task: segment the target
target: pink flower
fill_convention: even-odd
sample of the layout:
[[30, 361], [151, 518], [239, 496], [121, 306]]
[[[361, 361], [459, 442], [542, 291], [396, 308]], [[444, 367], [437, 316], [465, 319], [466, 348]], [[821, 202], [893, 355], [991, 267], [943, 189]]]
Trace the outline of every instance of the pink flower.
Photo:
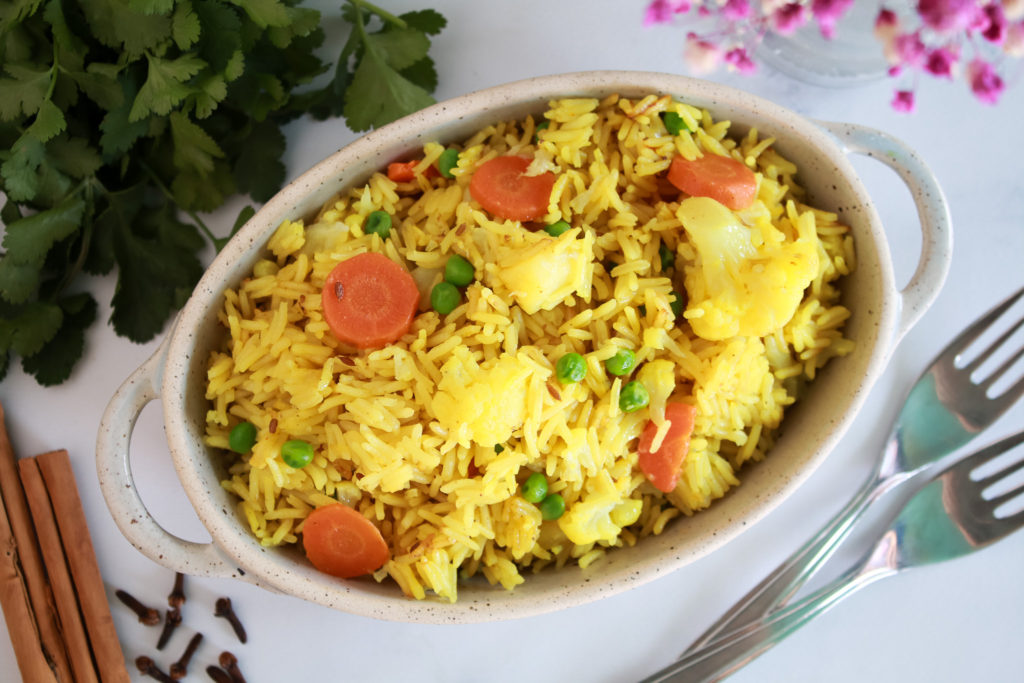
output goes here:
[[771, 21], [773, 30], [782, 35], [787, 35], [791, 34], [806, 23], [807, 17], [804, 5], [795, 2], [791, 2], [783, 5], [774, 11], [771, 15]]
[[982, 11], [988, 23], [986, 27], [982, 29], [981, 33], [984, 38], [990, 42], [997, 44], [1002, 43], [1005, 37], [1007, 26], [1007, 21], [1005, 15], [1001, 6], [995, 2], [991, 2], [984, 7]]
[[922, 65], [924, 61], [927, 49], [918, 32], [908, 34], [904, 34], [896, 36], [893, 42], [893, 46], [897, 62], [904, 65], [915, 68]]
[[812, 0], [811, 7], [811, 11], [817, 22], [823, 36], [830, 39], [834, 37], [836, 24], [838, 21], [853, 4], [853, 0]]
[[941, 77], [952, 78], [953, 72], [953, 67], [959, 57], [953, 50], [944, 47], [929, 51], [927, 55], [924, 65], [925, 70], [936, 77]]
[[735, 47], [726, 52], [724, 56], [724, 61], [733, 66], [742, 74], [748, 75], [756, 71], [756, 66], [744, 47]]
[[747, 19], [751, 13], [751, 9], [748, 0], [727, 0], [721, 10], [723, 16], [730, 21], [737, 21]]
[[894, 95], [891, 105], [895, 111], [909, 113], [913, 112], [915, 104], [914, 92], [906, 90], [897, 90]]
[[977, 23], [979, 12], [978, 3], [974, 0], [919, 0], [917, 4], [917, 10], [924, 24], [930, 28], [943, 33], [952, 33], [967, 30]]
[[722, 57], [721, 50], [713, 43], [691, 32], [687, 36], [683, 56], [684, 60], [695, 74], [704, 74], [712, 72], [718, 65]]
[[890, 9], [882, 8], [877, 15], [874, 26], [874, 33], [877, 38], [883, 42], [887, 42], [893, 39], [900, 31], [900, 23], [898, 15]]
[[967, 66], [967, 77], [972, 93], [981, 101], [988, 104], [996, 104], [1000, 96], [1005, 89], [1005, 84], [992, 65], [984, 60], [975, 58]]
[[685, 0], [680, 1], [664, 0], [653, 0], [647, 6], [644, 17], [643, 25], [648, 26], [655, 24], [666, 23], [671, 21], [672, 15], [676, 13], [684, 13], [690, 10], [691, 3]]

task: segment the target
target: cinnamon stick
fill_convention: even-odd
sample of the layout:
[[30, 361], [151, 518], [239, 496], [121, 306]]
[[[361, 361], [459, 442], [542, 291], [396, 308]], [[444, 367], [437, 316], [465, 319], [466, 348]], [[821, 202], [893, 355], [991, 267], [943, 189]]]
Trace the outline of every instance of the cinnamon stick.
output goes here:
[[[20, 484], [15, 455], [6, 429], [4, 408], [0, 404], [0, 502], [10, 534], [2, 537], [5, 554], [3, 592], [10, 595], [3, 603], [4, 614], [9, 623], [16, 620], [11, 617], [24, 611], [16, 594], [22, 592], [29, 602], [30, 618], [26, 620], [19, 617], [9, 630], [16, 653], [39, 649], [48, 665], [49, 674], [26, 661], [29, 671], [21, 670], [26, 681], [57, 681], [61, 683], [72, 683], [71, 669], [56, 610], [54, 598], [46, 573], [24, 492]], [[22, 667], [22, 657], [18, 656], [19, 668]]]
[[63, 550], [53, 511], [37, 462], [32, 458], [17, 461], [18, 470], [32, 516], [42, 555], [53, 591], [75, 681], [82, 683], [94, 683], [99, 680], [97, 675], [81, 615]]
[[0, 602], [7, 625], [17, 663], [23, 679], [30, 681], [57, 681], [47, 661], [37, 632], [27, 588], [18, 561], [17, 548], [5, 509], [0, 504], [0, 545], [3, 549], [0, 568]]
[[124, 660], [114, 623], [70, 461], [65, 449], [37, 455], [35, 460], [42, 475], [56, 519], [69, 569], [79, 599], [87, 633], [100, 678], [105, 683], [128, 683], [130, 679]]

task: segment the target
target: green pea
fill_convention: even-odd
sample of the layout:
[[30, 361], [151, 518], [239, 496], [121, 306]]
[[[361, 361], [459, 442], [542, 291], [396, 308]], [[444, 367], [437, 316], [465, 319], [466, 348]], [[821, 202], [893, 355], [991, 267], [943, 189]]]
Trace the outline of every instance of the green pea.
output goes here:
[[556, 376], [562, 384], [577, 382], [581, 381], [586, 375], [586, 362], [581, 354], [572, 352], [564, 355], [556, 362]]
[[662, 271], [666, 271], [674, 267], [675, 263], [675, 252], [670, 248], [666, 244], [662, 243], [659, 248], [659, 253]]
[[675, 112], [668, 111], [662, 113], [661, 117], [666, 128], [670, 135], [678, 135], [681, 131], [689, 129], [681, 115]]
[[459, 159], [459, 153], [457, 149], [449, 148], [443, 151], [438, 160], [438, 169], [443, 177], [450, 179], [454, 177], [451, 170], [457, 167]]
[[623, 386], [620, 392], [619, 403], [620, 410], [627, 413], [636, 411], [648, 405], [649, 401], [649, 394], [646, 388], [641, 382], [635, 380], [627, 383]]
[[497, 444], [494, 446], [494, 450], [495, 454], [500, 454], [504, 452], [505, 448], [502, 444]]
[[615, 355], [605, 361], [605, 368], [609, 374], [617, 376], [623, 376], [628, 374], [632, 371], [636, 364], [636, 357], [634, 352], [629, 349], [619, 349]]
[[292, 468], [302, 468], [311, 463], [315, 452], [312, 445], [305, 441], [296, 439], [287, 441], [281, 446], [281, 456], [283, 461]]
[[446, 315], [452, 312], [461, 302], [461, 294], [456, 286], [446, 281], [442, 281], [433, 287], [431, 291], [430, 298], [433, 309], [442, 315]]
[[523, 498], [529, 502], [534, 503], [541, 503], [547, 495], [548, 491], [548, 483], [545, 475], [539, 472], [533, 472], [521, 486], [521, 493]]
[[545, 120], [538, 123], [535, 128], [535, 133], [533, 137], [533, 143], [535, 144], [538, 142], [539, 138], [538, 134], [540, 131], [548, 129], [550, 125], [550, 120]]
[[367, 218], [364, 228], [364, 233], [368, 235], [371, 234], [378, 234], [383, 239], [388, 239], [392, 225], [392, 217], [386, 212], [381, 210], [377, 210], [370, 213]]
[[670, 303], [670, 307], [675, 318], [678, 318], [681, 314], [683, 310], [683, 301], [681, 296], [677, 291], [672, 291], [669, 296]]
[[444, 271], [444, 280], [458, 287], [463, 287], [468, 285], [474, 280], [475, 274], [475, 270], [472, 264], [466, 259], [456, 254], [449, 257], [446, 263]]
[[560, 220], [543, 228], [546, 232], [553, 237], [557, 237], [571, 229], [570, 224], [564, 220]]
[[231, 450], [241, 454], [249, 453], [255, 444], [257, 437], [257, 429], [251, 422], [240, 422], [231, 431], [229, 435], [229, 446]]
[[539, 508], [542, 514], [543, 519], [548, 520], [556, 520], [564, 514], [565, 510], [565, 502], [563, 498], [560, 494], [554, 493], [546, 496], [539, 504]]

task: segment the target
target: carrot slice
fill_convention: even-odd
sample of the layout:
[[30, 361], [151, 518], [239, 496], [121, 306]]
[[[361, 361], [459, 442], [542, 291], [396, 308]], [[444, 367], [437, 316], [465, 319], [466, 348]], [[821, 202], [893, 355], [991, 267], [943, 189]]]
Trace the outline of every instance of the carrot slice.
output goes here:
[[337, 503], [318, 508], [309, 514], [304, 524], [302, 533], [304, 549], [309, 560], [319, 571], [342, 578], [351, 578], [373, 572], [380, 568], [388, 561], [390, 554], [386, 541], [373, 523], [357, 511], [341, 503]]
[[638, 450], [638, 464], [641, 470], [656, 488], [667, 493], [675, 489], [681, 475], [681, 467], [688, 451], [695, 418], [696, 410], [693, 405], [682, 403], [667, 403], [665, 410], [665, 418], [671, 423], [664, 439], [656, 450], [650, 450], [659, 427], [653, 421], [649, 421], [641, 435]]
[[692, 196], [700, 196], [712, 198], [729, 208], [735, 210], [746, 208], [754, 201], [757, 191], [756, 175], [744, 164], [730, 157], [705, 152], [704, 156], [691, 161], [679, 156], [674, 158], [668, 172], [668, 180], [678, 189]]
[[548, 172], [532, 176], [524, 175], [532, 160], [519, 156], [499, 156], [482, 164], [476, 169], [470, 182], [470, 194], [485, 210], [501, 218], [520, 221], [533, 221], [545, 216], [555, 178], [554, 173]]
[[387, 177], [394, 182], [407, 182], [413, 180], [415, 176], [414, 168], [419, 161], [413, 160], [406, 162], [396, 162], [388, 164], [387, 173]]
[[332, 332], [340, 341], [362, 348], [379, 348], [395, 341], [407, 332], [415, 315], [420, 295], [414, 279], [405, 269], [382, 254], [370, 252], [360, 254], [339, 263], [328, 276], [322, 291], [322, 305], [325, 318]]

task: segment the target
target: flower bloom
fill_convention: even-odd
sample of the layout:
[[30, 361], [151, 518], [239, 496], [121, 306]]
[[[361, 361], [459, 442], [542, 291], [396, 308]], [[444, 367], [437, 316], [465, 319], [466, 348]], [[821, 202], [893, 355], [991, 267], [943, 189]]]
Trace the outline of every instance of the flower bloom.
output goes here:
[[687, 35], [683, 57], [686, 62], [695, 73], [700, 74], [710, 73], [717, 67], [721, 59], [721, 52], [715, 44], [701, 38], [692, 32]]
[[689, 11], [691, 7], [691, 3], [685, 0], [678, 1], [666, 0], [653, 0], [648, 5], [645, 12], [643, 24], [647, 26], [654, 24], [669, 22], [675, 13], [684, 13]]
[[971, 89], [975, 96], [981, 101], [988, 104], [996, 104], [1006, 85], [991, 64], [981, 59], [974, 59], [967, 65], [967, 78]]
[[835, 33], [835, 26], [837, 22], [853, 4], [853, 0], [812, 0], [811, 7], [811, 11], [816, 20], [823, 35], [827, 38], [831, 39]]
[[951, 33], [970, 29], [977, 22], [979, 10], [978, 3], [974, 0], [919, 0], [917, 4], [917, 10], [924, 24], [933, 30], [944, 33]]
[[990, 42], [997, 44], [1002, 43], [1005, 37], [1007, 25], [1007, 21], [1001, 5], [996, 2], [991, 2], [983, 8], [983, 14], [988, 23], [986, 27], [981, 31], [981, 35]]
[[804, 5], [794, 2], [789, 2], [781, 5], [771, 13], [771, 22], [773, 30], [782, 35], [787, 35], [791, 34], [806, 23], [807, 18]]
[[904, 90], [899, 90], [895, 92], [894, 97], [891, 103], [892, 108], [896, 111], [909, 113], [913, 111], [915, 103], [914, 94], [912, 91]]
[[756, 66], [745, 49], [741, 47], [736, 47], [726, 52], [724, 56], [724, 61], [733, 66], [741, 73], [747, 75], [751, 74], [756, 70]]
[[924, 65], [925, 70], [934, 76], [941, 77], [952, 78], [953, 72], [953, 67], [959, 57], [954, 51], [948, 48], [939, 48], [929, 52], [925, 60]]

